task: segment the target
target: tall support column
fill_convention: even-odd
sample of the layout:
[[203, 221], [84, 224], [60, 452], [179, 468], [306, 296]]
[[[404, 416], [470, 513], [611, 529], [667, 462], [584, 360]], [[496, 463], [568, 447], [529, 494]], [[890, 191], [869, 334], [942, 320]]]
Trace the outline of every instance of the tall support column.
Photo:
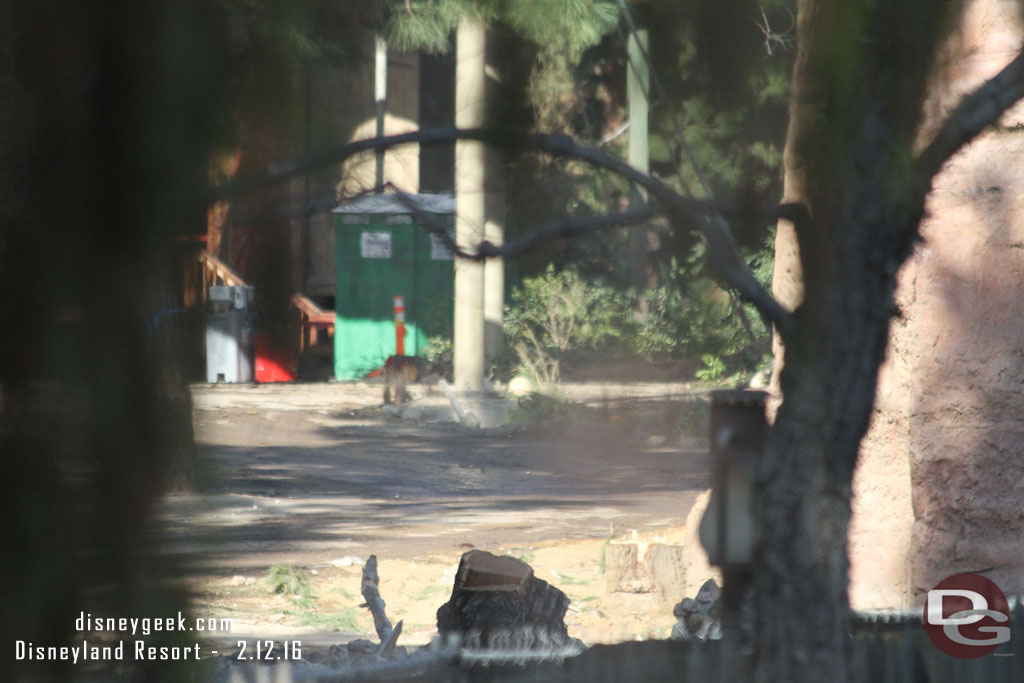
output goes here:
[[[455, 259], [453, 364], [455, 390], [477, 392], [483, 390], [484, 368], [484, 263]], [[485, 109], [485, 28], [479, 21], [464, 19], [458, 26], [456, 52], [455, 124], [459, 128], [476, 128], [483, 126]], [[456, 241], [462, 249], [475, 249], [484, 237], [485, 213], [485, 149], [482, 143], [474, 141], [457, 141], [455, 155]]]
[[[628, 163], [643, 173], [649, 172], [648, 139], [648, 97], [650, 85], [649, 69], [645, 55], [647, 51], [647, 31], [642, 29], [630, 33], [628, 41], [627, 95], [629, 120], [628, 141]], [[634, 286], [639, 294], [642, 312], [646, 312], [647, 305], [644, 293], [649, 285], [648, 262], [648, 227], [635, 225], [630, 231], [630, 261]], [[630, 194], [630, 204], [635, 207], [646, 202], [646, 196], [643, 190], [633, 185]]]
[[[496, 359], [501, 352], [504, 344], [503, 325], [504, 293], [505, 278], [503, 257], [489, 259], [485, 262], [484, 277], [485, 360], [489, 363]], [[503, 156], [500, 150], [487, 150], [487, 170], [485, 203], [486, 215], [484, 238], [498, 247], [504, 243], [505, 205], [505, 194], [503, 168]]]
[[[376, 112], [376, 137], [383, 137], [387, 104], [387, 43], [379, 33], [375, 38], [375, 83], [374, 92]], [[383, 191], [384, 174], [385, 150], [381, 148], [375, 151], [375, 186], [378, 193]]]

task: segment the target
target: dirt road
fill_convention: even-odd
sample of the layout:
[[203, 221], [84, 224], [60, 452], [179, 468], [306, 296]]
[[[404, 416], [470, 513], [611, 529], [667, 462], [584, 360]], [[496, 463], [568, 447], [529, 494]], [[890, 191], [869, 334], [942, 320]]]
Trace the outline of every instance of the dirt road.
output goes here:
[[[432, 612], [445, 601], [458, 556], [470, 547], [500, 551], [517, 550], [543, 576], [545, 560], [557, 566], [599, 619], [609, 620], [609, 631], [591, 639], [610, 640], [633, 636], [619, 618], [598, 607], [605, 598], [600, 589], [600, 552], [606, 537], [636, 529], [669, 533], [681, 525], [697, 494], [707, 486], [708, 461], [704, 444], [649, 422], [625, 428], [593, 420], [542, 425], [512, 425], [492, 430], [470, 430], [454, 424], [416, 424], [379, 413], [380, 386], [360, 384], [310, 384], [306, 385], [202, 386], [194, 388], [196, 437], [202, 447], [205, 482], [202, 495], [172, 496], [166, 503], [165, 530], [171, 549], [187, 561], [188, 571], [208, 612], [235, 615], [252, 631], [266, 631], [271, 624], [311, 632], [339, 626], [313, 617], [351, 609], [357, 601], [359, 567], [371, 553], [381, 559], [382, 593], [398, 618], [412, 619], [411, 639], [429, 640]], [[272, 595], [262, 581], [268, 567], [282, 563], [308, 573], [319, 600], [313, 608], [295, 609], [290, 596]], [[367, 630], [356, 610], [353, 631]], [[558, 569], [543, 577], [558, 585]], [[660, 621], [671, 625], [670, 613]]]

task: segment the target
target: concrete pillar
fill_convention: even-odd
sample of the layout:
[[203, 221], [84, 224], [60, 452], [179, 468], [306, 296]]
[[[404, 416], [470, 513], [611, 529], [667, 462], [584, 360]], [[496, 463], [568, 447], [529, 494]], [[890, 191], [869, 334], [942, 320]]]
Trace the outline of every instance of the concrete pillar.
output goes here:
[[[484, 368], [484, 263], [455, 259], [453, 364], [455, 389], [459, 391], [478, 392], [483, 390]], [[478, 21], [463, 19], [458, 28], [456, 50], [455, 124], [459, 128], [483, 127], [485, 108], [485, 27]], [[485, 149], [482, 143], [474, 141], [458, 141], [455, 152], [456, 239], [460, 248], [474, 250], [484, 237], [485, 215]]]
[[[375, 83], [374, 92], [376, 112], [376, 137], [383, 137], [385, 133], [385, 119], [387, 107], [387, 43], [381, 35], [376, 35], [375, 40]], [[385, 150], [379, 148], [375, 153], [375, 184], [376, 192], [382, 192], [384, 179], [384, 168]]]
[[[628, 160], [631, 166], [645, 173], [649, 172], [648, 133], [648, 121], [650, 84], [649, 67], [646, 57], [647, 51], [647, 30], [638, 30], [629, 34], [628, 43], [627, 96], [629, 121], [628, 140]], [[645, 224], [632, 227], [630, 234], [630, 259], [633, 283], [640, 296], [641, 311], [646, 314], [647, 302], [644, 293], [650, 285], [648, 269], [649, 229]], [[630, 205], [636, 207], [646, 203], [646, 192], [633, 184], [630, 194]]]
[[[505, 282], [503, 258], [492, 258], [485, 261], [484, 276], [485, 361], [492, 362], [501, 352], [504, 344], [503, 327], [504, 289]], [[504, 244], [505, 198], [501, 159], [501, 153], [496, 150], [487, 150], [488, 158], [485, 201], [486, 217], [484, 238], [496, 246]]]

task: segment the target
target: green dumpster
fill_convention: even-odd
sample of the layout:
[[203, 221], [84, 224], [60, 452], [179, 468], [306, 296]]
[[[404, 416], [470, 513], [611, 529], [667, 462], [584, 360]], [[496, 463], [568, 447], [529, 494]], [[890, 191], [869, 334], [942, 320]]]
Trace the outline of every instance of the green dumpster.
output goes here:
[[[394, 297], [403, 297], [405, 309], [404, 351], [406, 355], [420, 355], [429, 337], [440, 335], [451, 337], [453, 322], [454, 259], [443, 241], [420, 225], [416, 215], [393, 194], [368, 195], [335, 208], [335, 250], [336, 278], [335, 377], [340, 380], [360, 379], [383, 364], [387, 357], [396, 353]], [[455, 202], [451, 195], [435, 194], [406, 195], [425, 213], [430, 213], [453, 232]]]

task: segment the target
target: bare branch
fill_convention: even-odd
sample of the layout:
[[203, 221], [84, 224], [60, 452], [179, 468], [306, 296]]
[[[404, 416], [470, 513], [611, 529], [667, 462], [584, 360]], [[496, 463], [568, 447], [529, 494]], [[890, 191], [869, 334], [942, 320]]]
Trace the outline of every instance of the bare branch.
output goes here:
[[720, 202], [684, 198], [665, 184], [622, 161], [596, 149], [578, 144], [566, 136], [555, 136], [494, 129], [423, 129], [409, 133], [357, 141], [333, 147], [306, 158], [273, 165], [263, 173], [232, 180], [214, 189], [211, 201], [251, 191], [343, 161], [361, 152], [415, 143], [423, 145], [449, 144], [458, 140], [476, 140], [507, 150], [530, 150], [575, 159], [612, 172], [645, 189], [651, 198], [658, 202], [676, 228], [697, 230], [705, 239], [711, 274], [723, 284], [736, 290], [740, 297], [755, 305], [767, 324], [774, 324], [785, 340], [793, 327], [790, 315], [756, 280], [743, 260], [725, 222], [721, 220], [709, 221], [704, 214], [708, 210], [720, 210], [723, 206]]
[[930, 187], [932, 179], [941, 169], [943, 164], [958, 150], [979, 134], [987, 127], [997, 122], [1004, 112], [1024, 96], [1024, 50], [1005, 67], [998, 74], [962, 100], [959, 104], [947, 117], [933, 139], [915, 160], [915, 185], [924, 197]]
[[364, 566], [361, 589], [361, 593], [365, 601], [365, 605], [370, 611], [373, 617], [375, 629], [382, 644], [386, 644], [392, 636], [394, 630], [386, 614], [384, 602], [379, 593], [379, 578], [377, 570], [377, 560], [375, 555], [371, 555]]

